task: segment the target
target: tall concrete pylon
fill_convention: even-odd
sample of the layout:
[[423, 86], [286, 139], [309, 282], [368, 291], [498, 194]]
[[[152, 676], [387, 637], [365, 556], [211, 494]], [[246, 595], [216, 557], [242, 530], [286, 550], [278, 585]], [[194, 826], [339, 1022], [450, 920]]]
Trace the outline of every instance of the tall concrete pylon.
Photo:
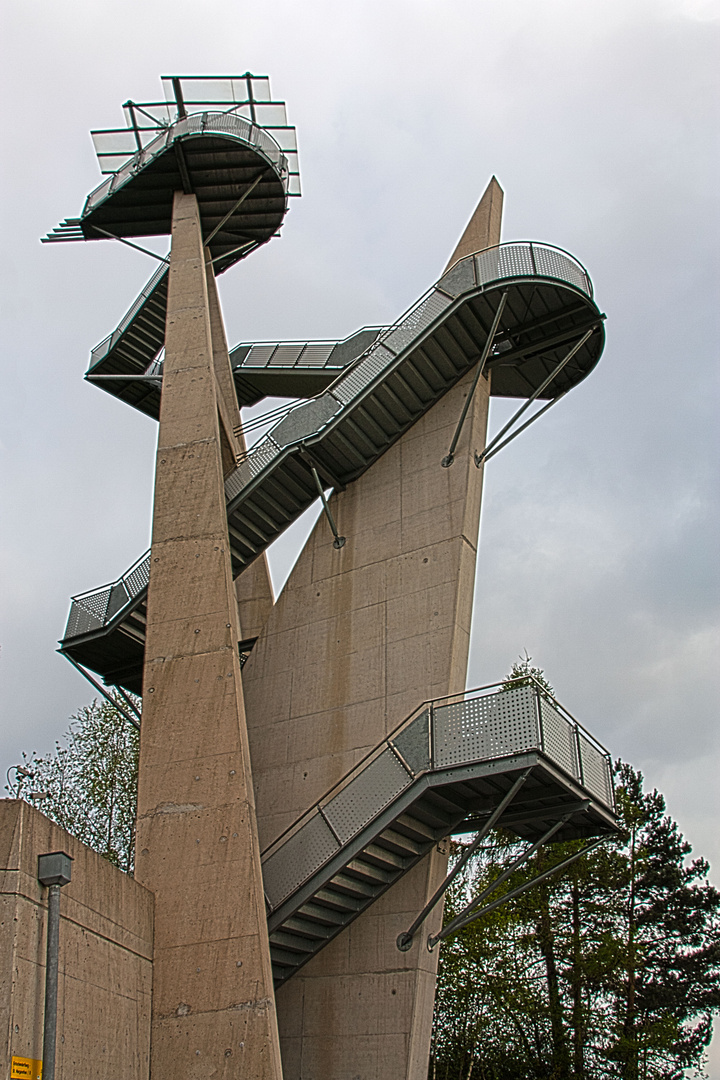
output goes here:
[[155, 894], [151, 1080], [246, 1076], [255, 1080], [281, 1080], [281, 1068], [240, 667], [237, 643], [241, 636], [228, 544], [222, 472], [235, 464], [237, 408], [212, 268], [207, 266], [196, 196], [177, 192], [174, 197], [165, 362], [156, 473], [141, 742], [135, 877]]
[[[441, 468], [474, 376], [472, 369], [350, 487], [331, 496], [331, 509], [347, 544], [336, 550], [326, 519], [321, 516], [277, 601], [243, 672], [261, 848], [269, 844], [423, 701], [465, 689], [483, 474], [474, 467], [473, 452], [485, 446], [490, 385], [484, 376], [476, 389], [452, 468]], [[441, 844], [276, 992], [285, 1080], [426, 1080], [437, 962], [418, 935], [411, 950], [401, 954], [394, 944], [444, 877], [448, 856]], [[499, 242], [503, 191], [493, 177], [450, 261]], [[441, 920], [440, 906], [428, 921], [427, 930], [435, 933]]]

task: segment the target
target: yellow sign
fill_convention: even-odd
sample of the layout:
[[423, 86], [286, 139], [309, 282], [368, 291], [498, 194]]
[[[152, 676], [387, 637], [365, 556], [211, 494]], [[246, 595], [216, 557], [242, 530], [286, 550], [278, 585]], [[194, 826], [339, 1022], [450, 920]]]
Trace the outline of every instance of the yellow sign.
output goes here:
[[11, 1062], [11, 1080], [41, 1080], [42, 1076], [42, 1061], [28, 1058], [13, 1056]]

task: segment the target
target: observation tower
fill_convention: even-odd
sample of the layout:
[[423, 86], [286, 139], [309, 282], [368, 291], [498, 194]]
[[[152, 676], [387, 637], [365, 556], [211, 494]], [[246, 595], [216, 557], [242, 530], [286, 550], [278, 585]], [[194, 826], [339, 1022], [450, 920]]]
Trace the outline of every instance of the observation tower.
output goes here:
[[[593, 843], [615, 829], [609, 755], [552, 696], [528, 681], [465, 692], [483, 474], [487, 461], [591, 372], [604, 349], [604, 319], [585, 268], [566, 251], [538, 242], [500, 243], [503, 191], [493, 177], [442, 275], [390, 326], [362, 328], [340, 341], [246, 342], [228, 349], [215, 279], [279, 232], [291, 198], [300, 194], [295, 134], [265, 77], [163, 78], [164, 102], [125, 103], [126, 128], [92, 133], [105, 181], [88, 197], [81, 216], [63, 221], [46, 242], [114, 240], [141, 248], [143, 237], [170, 234], [170, 250], [116, 329], [93, 350], [86, 379], [159, 423], [151, 550], [111, 584], [74, 596], [60, 651], [103, 693], [116, 686], [141, 734], [135, 878], [154, 895], [151, 1080], [212, 1076], [302, 1080], [426, 1080], [437, 958], [447, 873], [447, 837], [503, 825], [527, 840], [527, 857], [545, 842], [581, 838]], [[281, 594], [274, 599], [264, 556], [270, 544], [319, 498], [324, 509]], [[271, 395], [294, 399], [260, 441], [247, 448], [240, 410]], [[487, 418], [490, 396], [519, 399], [514, 419], [488, 444]]]

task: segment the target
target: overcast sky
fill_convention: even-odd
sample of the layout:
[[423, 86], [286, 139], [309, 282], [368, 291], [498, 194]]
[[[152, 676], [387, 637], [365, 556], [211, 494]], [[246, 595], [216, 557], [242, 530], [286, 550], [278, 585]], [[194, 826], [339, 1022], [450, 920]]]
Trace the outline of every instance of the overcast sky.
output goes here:
[[[342, 337], [363, 325], [391, 322], [437, 278], [490, 176], [495, 172], [506, 193], [503, 239], [537, 239], [569, 249], [588, 267], [608, 323], [605, 355], [591, 377], [487, 466], [469, 683], [498, 680], [523, 649], [545, 670], [561, 701], [612, 750], [643, 770], [720, 883], [718, 676], [717, 294], [718, 57], [720, 6], [716, 0], [269, 0], [127, 0], [122, 5], [75, 0], [26, 0], [6, 11], [3, 75], [2, 446], [1, 762], [3, 771], [25, 750], [48, 751], [92, 690], [54, 650], [64, 627], [70, 595], [101, 585], [122, 573], [149, 544], [155, 424], [82, 380], [90, 349], [113, 329], [157, 264], [117, 243], [40, 246], [39, 237], [65, 217], [76, 215], [100, 178], [88, 130], [122, 125], [121, 102], [159, 97], [161, 74], [268, 74], [298, 131], [304, 198], [292, 202], [282, 235], [219, 280], [231, 345], [243, 340]], [[276, 582], [286, 573], [301, 541], [296, 529], [271, 556]], [[494, 402], [490, 428], [498, 429], [509, 407]]]

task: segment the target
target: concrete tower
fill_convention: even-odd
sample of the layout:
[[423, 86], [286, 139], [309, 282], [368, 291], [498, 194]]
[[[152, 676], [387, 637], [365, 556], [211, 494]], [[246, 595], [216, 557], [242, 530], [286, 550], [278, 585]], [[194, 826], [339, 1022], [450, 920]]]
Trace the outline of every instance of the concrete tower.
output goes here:
[[[112, 584], [74, 598], [61, 650], [95, 685], [143, 695], [135, 879], [145, 961], [152, 966], [151, 1023], [129, 1068], [114, 1058], [111, 1070], [75, 1062], [73, 1080], [124, 1073], [135, 1080], [247, 1077], [264, 1080], [426, 1080], [448, 836], [501, 823], [532, 843], [603, 834], [614, 827], [609, 757], [541, 687], [525, 685], [465, 692], [484, 462], [590, 372], [603, 352], [603, 321], [586, 271], [573, 257], [544, 243], [500, 243], [503, 191], [493, 177], [440, 279], [392, 326], [361, 329], [341, 341], [246, 343], [228, 351], [215, 277], [275, 235], [299, 186], [294, 135], [265, 78], [248, 74], [234, 79], [164, 78], [166, 102], [126, 105], [127, 130], [94, 133], [107, 179], [48, 240], [134, 239], [166, 232], [171, 251], [115, 331], [95, 349], [87, 379], [159, 421], [151, 551]], [[323, 512], [275, 603], [264, 556], [274, 539], [319, 498]], [[295, 400], [248, 451], [239, 410], [276, 394]], [[521, 399], [517, 420], [534, 401], [544, 402], [521, 426], [486, 442], [489, 400], [494, 395]]]

